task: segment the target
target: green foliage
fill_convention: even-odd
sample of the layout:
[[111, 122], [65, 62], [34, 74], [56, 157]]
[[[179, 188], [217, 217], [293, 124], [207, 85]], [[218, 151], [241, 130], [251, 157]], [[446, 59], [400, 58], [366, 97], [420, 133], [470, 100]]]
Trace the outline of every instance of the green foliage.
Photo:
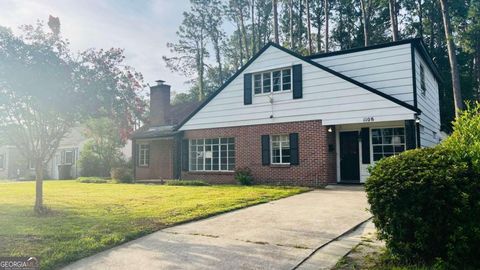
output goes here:
[[474, 168], [477, 173], [480, 173], [480, 102], [467, 104], [467, 109], [463, 111], [453, 124], [453, 133], [443, 142], [443, 146], [451, 150], [457, 159], [467, 159], [472, 163]]
[[118, 183], [132, 183], [134, 182], [132, 169], [130, 167], [126, 166], [121, 166], [123, 167], [119, 167], [113, 168], [111, 170], [111, 179]]
[[198, 180], [167, 180], [166, 182], [165, 180], [165, 185], [174, 186], [209, 186], [209, 184], [204, 181]]
[[110, 181], [104, 178], [92, 177], [79, 177], [75, 180], [80, 183], [107, 183]]
[[235, 170], [235, 180], [236, 180], [242, 185], [252, 185], [253, 183], [253, 178], [252, 173], [250, 168], [246, 167], [242, 168], [239, 168]]
[[96, 176], [105, 177], [109, 176], [111, 169], [121, 165], [124, 163], [122, 154], [120, 148], [124, 146], [125, 142], [121, 137], [119, 128], [113, 119], [105, 118], [89, 119], [85, 125], [85, 135], [89, 140], [84, 146], [80, 154], [79, 162], [82, 169], [82, 176]]
[[479, 105], [472, 106], [460, 116], [454, 124], [454, 133], [442, 144], [434, 148], [418, 149], [405, 152], [397, 156], [382, 159], [370, 170], [371, 174], [365, 185], [375, 224], [379, 231], [379, 236], [386, 241], [387, 246], [394, 256], [404, 263], [421, 262], [429, 264], [439, 262], [447, 268], [475, 269], [480, 267], [478, 243], [480, 243], [480, 181], [479, 158], [480, 122]]

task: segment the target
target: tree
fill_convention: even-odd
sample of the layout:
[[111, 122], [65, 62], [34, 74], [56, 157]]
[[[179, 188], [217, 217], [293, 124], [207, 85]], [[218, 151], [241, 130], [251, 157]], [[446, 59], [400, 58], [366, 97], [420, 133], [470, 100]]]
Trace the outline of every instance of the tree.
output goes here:
[[[39, 22], [34, 26], [22, 26], [23, 35], [15, 36], [9, 29], [0, 28], [0, 131], [9, 143], [15, 145], [23, 156], [34, 163], [36, 174], [36, 194], [34, 210], [39, 214], [44, 213], [43, 198], [43, 170], [56, 151], [60, 142], [73, 126], [89, 114], [105, 114], [115, 119], [119, 123], [129, 123], [133, 117], [129, 114], [143, 105], [137, 94], [143, 87], [140, 76], [127, 66], [119, 67], [124, 58], [121, 49], [116, 55], [113, 51], [94, 52], [75, 56], [69, 51], [68, 43], [59, 36], [59, 23], [51, 21], [52, 32], [45, 32], [43, 23]], [[109, 81], [109, 86], [116, 86], [105, 88], [104, 81]], [[105, 78], [99, 82], [100, 77]]]
[[325, 18], [325, 52], [328, 52], [329, 50], [329, 12], [330, 14], [329, 5], [329, 0], [324, 0]]
[[209, 55], [206, 48], [207, 37], [206, 26], [207, 16], [198, 6], [196, 1], [192, 1], [192, 6], [190, 12], [183, 12], [184, 19], [177, 32], [178, 39], [177, 43], [167, 43], [167, 46], [175, 56], [169, 57], [163, 56], [163, 58], [169, 68], [174, 71], [179, 72], [188, 77], [194, 76], [199, 90], [197, 99], [201, 100], [205, 97], [205, 93], [204, 89], [205, 85], [205, 69], [206, 67], [205, 60]]
[[459, 70], [455, 48], [454, 39], [451, 29], [447, 0], [440, 0], [443, 21], [449, 59], [451, 72], [452, 81], [453, 95], [455, 107], [455, 113], [458, 118], [460, 112], [463, 108], [463, 105], [461, 91]]
[[274, 35], [274, 39], [275, 43], [279, 44], [279, 38], [278, 21], [278, 1], [276, 0], [272, 0], [273, 10], [273, 21]]
[[120, 149], [125, 146], [126, 141], [121, 136], [116, 122], [110, 118], [104, 117], [94, 118], [87, 120], [85, 124], [84, 136], [90, 140], [85, 145], [80, 155], [80, 159], [79, 161], [82, 168], [82, 176], [93, 176], [108, 177], [112, 168], [121, 163], [123, 156]]
[[393, 41], [397, 41], [399, 39], [398, 34], [398, 9], [397, 5], [396, 0], [387, 0], [389, 1], [389, 5], [390, 21], [391, 25], [392, 37]]
[[311, 31], [310, 11], [309, 1], [308, 0], [306, 1], [307, 19], [307, 36], [308, 42], [309, 54], [312, 54], [313, 52], [312, 42]]
[[370, 42], [370, 20], [372, 15], [373, 9], [372, 0], [360, 0], [363, 27], [364, 41], [364, 46], [369, 46]]

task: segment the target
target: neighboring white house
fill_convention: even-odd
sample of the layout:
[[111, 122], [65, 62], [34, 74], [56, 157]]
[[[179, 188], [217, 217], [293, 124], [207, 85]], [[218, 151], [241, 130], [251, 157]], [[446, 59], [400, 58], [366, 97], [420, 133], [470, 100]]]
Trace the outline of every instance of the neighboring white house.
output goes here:
[[[45, 178], [54, 179], [73, 179], [81, 176], [81, 169], [78, 160], [85, 144], [89, 140], [83, 135], [82, 126], [77, 126], [67, 133], [65, 137], [61, 142], [57, 150], [52, 158], [46, 166], [46, 173]], [[0, 146], [0, 179], [30, 179], [34, 178], [35, 170], [33, 163], [24, 158], [14, 146]], [[129, 140], [126, 146], [120, 150], [128, 160], [131, 156], [131, 141]], [[66, 168], [62, 176], [60, 167]]]

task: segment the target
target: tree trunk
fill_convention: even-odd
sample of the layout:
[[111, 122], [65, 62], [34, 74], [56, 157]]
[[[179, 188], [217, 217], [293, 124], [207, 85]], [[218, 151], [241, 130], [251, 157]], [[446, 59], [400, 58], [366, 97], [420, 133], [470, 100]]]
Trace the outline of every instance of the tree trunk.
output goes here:
[[418, 4], [419, 22], [419, 33], [421, 38], [423, 39], [423, 15], [422, 0], [418, 0]]
[[38, 214], [42, 214], [44, 212], [43, 199], [43, 160], [36, 158], [35, 161], [36, 184], [36, 197], [35, 201], [34, 212]]
[[218, 67], [219, 77], [219, 85], [221, 85], [222, 84], [224, 79], [223, 76], [223, 72], [221, 58], [221, 53], [219, 44], [218, 40], [215, 40], [214, 43], [214, 47], [216, 59]]
[[365, 1], [369, 1], [367, 0], [360, 0], [361, 7], [362, 13], [363, 24], [364, 40], [364, 46], [368, 46], [369, 44], [369, 17], [368, 8], [366, 5]]
[[242, 66], [244, 62], [243, 48], [242, 39], [242, 35], [240, 27], [240, 25], [237, 21], [237, 31], [239, 35], [238, 37], [239, 49], [240, 65]]
[[289, 27], [290, 41], [290, 45], [291, 49], [295, 49], [294, 43], [293, 32], [293, 0], [290, 0], [289, 3]]
[[329, 5], [329, 0], [324, 0], [325, 18], [325, 52], [328, 52], [329, 50], [329, 8], [328, 3]]
[[455, 49], [455, 46], [451, 30], [449, 14], [448, 10], [448, 6], [446, 0], [440, 0], [440, 2], [442, 13], [443, 22], [444, 26], [448, 52], [451, 71], [453, 92], [455, 108], [456, 117], [458, 117], [460, 112], [463, 108], [460, 83], [459, 70]]
[[251, 14], [252, 32], [252, 36], [251, 45], [252, 55], [254, 55], [257, 50], [256, 47], [256, 40], [255, 23], [255, 15], [254, 17], [255, 11], [254, 13], [255, 7], [255, 0], [252, 0], [251, 3]]
[[249, 50], [247, 42], [245, 25], [244, 18], [243, 10], [241, 9], [244, 7], [239, 6], [238, 8], [240, 21], [242, 41], [245, 47], [245, 54], [247, 59], [251, 58], [250, 57]]
[[309, 1], [310, 0], [306, 0], [307, 19], [307, 34], [309, 50], [309, 51], [310, 56], [313, 52], [312, 42], [311, 31], [310, 11]]
[[272, 0], [273, 16], [273, 21], [274, 35], [274, 39], [275, 43], [279, 44], [279, 38], [278, 21], [278, 5], [277, 0]]
[[389, 0], [390, 22], [391, 20], [392, 35], [393, 41], [397, 41], [398, 39], [398, 26], [397, 15], [396, 0]]

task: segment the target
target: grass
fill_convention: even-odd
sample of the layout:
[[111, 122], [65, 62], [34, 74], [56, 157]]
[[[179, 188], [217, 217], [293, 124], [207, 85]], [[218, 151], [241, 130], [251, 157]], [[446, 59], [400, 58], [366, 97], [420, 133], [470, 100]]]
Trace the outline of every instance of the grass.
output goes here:
[[163, 186], [132, 184], [97, 184], [79, 183], [75, 181], [44, 181], [44, 203], [50, 210], [48, 215], [40, 217], [33, 215], [33, 209], [35, 182], [16, 182], [0, 181], [0, 256], [39, 256], [41, 260], [41, 269], [58, 268], [71, 262], [144, 235], [175, 224], [198, 219], [224, 212], [297, 194], [307, 190], [303, 188], [289, 188], [258, 186], [206, 186], [200, 187], [178, 186]]
[[432, 270], [437, 269], [433, 266], [416, 265], [414, 264], [408, 265], [400, 264], [390, 253], [386, 248], [384, 242], [377, 239], [375, 235], [369, 235], [365, 237], [362, 236], [362, 241], [349, 252], [346, 256], [339, 260], [333, 270], [354, 270], [358, 269], [373, 270]]

